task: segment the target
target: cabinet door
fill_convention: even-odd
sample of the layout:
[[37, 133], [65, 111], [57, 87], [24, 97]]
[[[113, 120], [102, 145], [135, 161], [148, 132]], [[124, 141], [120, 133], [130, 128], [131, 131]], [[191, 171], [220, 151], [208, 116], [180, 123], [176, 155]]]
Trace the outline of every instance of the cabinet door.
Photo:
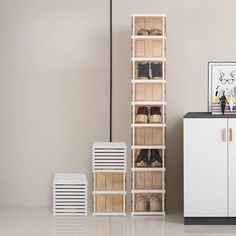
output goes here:
[[232, 217], [236, 217], [236, 119], [234, 118], [230, 118], [229, 120], [228, 118], [229, 136], [229, 143], [228, 162], [228, 169], [229, 173], [228, 175], [229, 179], [228, 190], [229, 197], [228, 198], [229, 203], [228, 204], [228, 208], [229, 216]]
[[214, 118], [210, 119], [204, 118], [192, 118], [188, 119], [184, 119], [184, 217], [223, 217], [227, 216], [227, 140], [227, 119], [222, 119]]

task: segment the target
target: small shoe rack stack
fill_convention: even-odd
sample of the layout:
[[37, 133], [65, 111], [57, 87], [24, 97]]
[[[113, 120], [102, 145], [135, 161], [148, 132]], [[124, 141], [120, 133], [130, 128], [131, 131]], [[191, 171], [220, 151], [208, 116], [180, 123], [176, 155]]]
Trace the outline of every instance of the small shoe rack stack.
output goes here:
[[92, 152], [93, 160], [93, 170], [92, 168], [93, 176], [93, 215], [126, 215], [126, 157], [127, 149], [125, 143], [117, 142], [96, 142], [93, 146], [93, 154]]
[[86, 216], [87, 214], [87, 180], [85, 174], [55, 174], [53, 182], [53, 212], [54, 216], [57, 215], [61, 215]]
[[131, 124], [132, 136], [131, 158], [132, 194], [132, 215], [165, 215], [165, 155], [166, 143], [165, 139], [166, 133], [166, 16], [153, 14], [150, 15], [136, 14], [132, 16], [132, 57], [131, 61], [132, 65], [132, 100], [131, 104], [132, 118]]

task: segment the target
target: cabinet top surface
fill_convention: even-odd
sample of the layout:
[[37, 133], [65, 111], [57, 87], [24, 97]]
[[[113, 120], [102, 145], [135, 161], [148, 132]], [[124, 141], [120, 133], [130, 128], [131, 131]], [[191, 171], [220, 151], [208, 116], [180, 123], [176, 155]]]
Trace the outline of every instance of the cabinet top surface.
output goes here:
[[189, 112], [185, 114], [184, 117], [185, 118], [236, 118], [236, 117], [235, 113], [234, 115], [212, 115], [212, 113], [208, 112]]

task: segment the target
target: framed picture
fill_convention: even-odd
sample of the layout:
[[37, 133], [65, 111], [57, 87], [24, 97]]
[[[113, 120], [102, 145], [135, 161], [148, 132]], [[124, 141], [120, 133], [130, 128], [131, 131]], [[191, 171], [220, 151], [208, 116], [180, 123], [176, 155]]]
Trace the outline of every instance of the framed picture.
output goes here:
[[236, 62], [208, 62], [208, 76], [209, 90], [208, 111], [214, 114], [236, 114]]

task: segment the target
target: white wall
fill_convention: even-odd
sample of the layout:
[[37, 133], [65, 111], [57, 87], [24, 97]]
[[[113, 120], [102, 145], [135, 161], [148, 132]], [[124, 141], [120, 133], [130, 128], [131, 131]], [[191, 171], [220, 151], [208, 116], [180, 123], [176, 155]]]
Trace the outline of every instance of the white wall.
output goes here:
[[[91, 185], [91, 146], [94, 141], [109, 139], [109, 58], [108, 31], [109, 9], [108, 0], [93, 1], [65, 0], [0, 0], [0, 144], [0, 205], [46, 205], [51, 203], [51, 186], [53, 174], [57, 172], [87, 172]], [[172, 208], [182, 205], [182, 116], [189, 111], [207, 111], [207, 61], [235, 61], [235, 40], [236, 2], [232, 0], [225, 1], [219, 0], [178, 0], [113, 0], [114, 18], [113, 34], [114, 44], [114, 100], [113, 115], [114, 141], [126, 141], [130, 146], [130, 82], [131, 78], [130, 69], [130, 14], [135, 13], [167, 13], [167, 36], [168, 78], [167, 91], [168, 103], [167, 110], [168, 122], [167, 143], [167, 207]]]
[[85, 172], [91, 178], [91, 144], [97, 140], [108, 140], [109, 134], [109, 77], [108, 73], [109, 65], [108, 37], [109, 21], [109, 6], [106, 1], [48, 0], [0, 0], [0, 7], [0, 143], [0, 205], [40, 205], [51, 204], [52, 180], [54, 173], [61, 172]]

